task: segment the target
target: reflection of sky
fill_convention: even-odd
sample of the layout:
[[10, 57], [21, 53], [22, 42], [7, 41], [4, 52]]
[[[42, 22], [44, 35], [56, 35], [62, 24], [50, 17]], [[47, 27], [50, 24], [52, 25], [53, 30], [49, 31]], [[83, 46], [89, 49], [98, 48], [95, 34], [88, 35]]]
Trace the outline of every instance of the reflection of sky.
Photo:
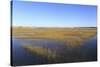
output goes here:
[[97, 19], [96, 15], [97, 9], [96, 11], [97, 7], [95, 6], [84, 5], [80, 5], [64, 4], [59, 4], [55, 3], [57, 4], [51, 3], [36, 2], [32, 2], [18, 1], [13, 1], [13, 25], [22, 26], [36, 26], [40, 27], [38, 26], [46, 27], [44, 26], [49, 27], [60, 27], [58, 26], [63, 27], [91, 27], [96, 26], [96, 19], [97, 21], [96, 17]]

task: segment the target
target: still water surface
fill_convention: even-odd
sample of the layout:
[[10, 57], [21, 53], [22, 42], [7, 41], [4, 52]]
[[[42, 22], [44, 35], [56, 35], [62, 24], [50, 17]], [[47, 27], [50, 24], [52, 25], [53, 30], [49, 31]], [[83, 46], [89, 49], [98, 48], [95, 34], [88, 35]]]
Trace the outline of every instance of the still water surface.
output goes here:
[[[74, 47], [70, 47], [66, 45], [65, 44], [64, 42], [55, 40], [38, 39], [18, 39], [15, 37], [12, 38], [12, 64], [16, 66], [23, 65], [27, 65], [38, 64], [42, 64], [57, 63], [69, 62], [73, 62], [88, 61], [95, 61], [97, 58], [97, 37], [95, 36], [89, 39], [83, 43], [82, 44], [84, 45]], [[22, 45], [26, 45], [39, 46], [51, 49], [53, 51], [57, 50], [55, 51], [57, 51], [58, 58], [54, 61], [50, 61], [46, 58], [45, 58], [38, 56], [37, 56], [33, 54], [28, 53], [25, 49], [20, 46]]]

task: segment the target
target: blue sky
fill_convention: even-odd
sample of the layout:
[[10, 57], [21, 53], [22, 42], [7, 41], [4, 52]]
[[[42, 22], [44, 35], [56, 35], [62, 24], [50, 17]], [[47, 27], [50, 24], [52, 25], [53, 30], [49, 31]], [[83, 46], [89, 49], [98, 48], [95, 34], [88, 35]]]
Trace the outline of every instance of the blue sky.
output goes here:
[[13, 1], [13, 19], [12, 17], [13, 22], [13, 26], [28, 26], [43, 27], [96, 27], [97, 19], [97, 8], [96, 6], [86, 5], [81, 5], [65, 4], [50, 3], [42, 2], [36, 2], [20, 1]]

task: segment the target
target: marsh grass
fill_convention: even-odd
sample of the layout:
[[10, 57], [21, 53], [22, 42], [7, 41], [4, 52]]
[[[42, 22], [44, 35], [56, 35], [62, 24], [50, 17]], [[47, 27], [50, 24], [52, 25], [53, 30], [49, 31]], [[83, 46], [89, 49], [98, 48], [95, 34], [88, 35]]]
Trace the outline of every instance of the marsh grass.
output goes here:
[[81, 43], [82, 43], [86, 40], [96, 35], [97, 31], [96, 28], [39, 28], [25, 27], [13, 27], [12, 30], [12, 36], [15, 36], [16, 38], [29, 39], [52, 39], [64, 41], [70, 45], [68, 46], [74, 46], [81, 45]]
[[21, 47], [28, 51], [30, 53], [35, 55], [40, 56], [44, 58], [47, 58], [48, 60], [52, 60], [56, 58], [55, 52], [54, 54], [53, 51], [50, 50], [50, 49], [38, 46], [26, 45], [22, 45]]

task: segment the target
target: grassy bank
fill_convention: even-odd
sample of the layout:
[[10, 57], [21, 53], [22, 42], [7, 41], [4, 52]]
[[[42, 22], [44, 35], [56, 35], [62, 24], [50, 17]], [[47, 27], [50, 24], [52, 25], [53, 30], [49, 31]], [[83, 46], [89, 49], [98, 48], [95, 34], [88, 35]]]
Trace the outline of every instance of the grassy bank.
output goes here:
[[78, 45], [85, 41], [85, 40], [90, 38], [96, 35], [97, 31], [97, 29], [95, 28], [87, 28], [89, 27], [85, 28], [39, 28], [25, 27], [13, 27], [12, 30], [12, 36], [15, 36], [16, 38], [29, 39], [50, 39], [61, 40], [65, 41], [65, 42], [70, 44], [72, 46], [76, 46], [78, 43]]

